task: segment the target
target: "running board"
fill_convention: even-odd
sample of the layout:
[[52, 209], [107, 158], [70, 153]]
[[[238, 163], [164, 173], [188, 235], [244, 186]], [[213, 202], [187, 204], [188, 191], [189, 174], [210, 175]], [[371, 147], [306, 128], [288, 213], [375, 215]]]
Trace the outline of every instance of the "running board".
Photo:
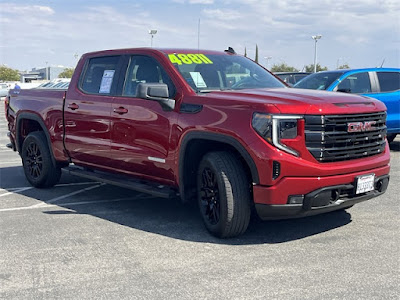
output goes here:
[[176, 198], [177, 194], [176, 190], [168, 186], [158, 184], [150, 182], [147, 182], [133, 178], [125, 176], [117, 175], [110, 173], [85, 169], [75, 166], [70, 166], [62, 169], [65, 172], [71, 175], [82, 177], [88, 179], [133, 190], [144, 193], [150, 194], [156, 197], [163, 198]]

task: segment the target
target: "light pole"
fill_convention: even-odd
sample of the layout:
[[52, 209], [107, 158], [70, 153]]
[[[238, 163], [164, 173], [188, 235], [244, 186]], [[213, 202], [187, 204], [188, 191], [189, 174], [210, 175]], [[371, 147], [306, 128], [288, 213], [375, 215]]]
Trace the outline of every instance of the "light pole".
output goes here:
[[158, 32], [156, 31], [158, 30], [153, 29], [149, 30], [148, 34], [149, 33], [151, 36], [151, 47], [153, 47], [153, 39], [154, 35]]
[[315, 43], [314, 60], [314, 73], [316, 73], [316, 69], [317, 65], [316, 67], [317, 59], [317, 41], [322, 38], [322, 35], [320, 34], [316, 35], [314, 35], [313, 34], [312, 39], [314, 39]]
[[48, 80], [48, 63], [46, 60], [45, 64], [46, 62], [46, 80]]
[[273, 59], [272, 58], [272, 56], [267, 56], [263, 58], [267, 59], [266, 60], [266, 69], [269, 69], [269, 60]]

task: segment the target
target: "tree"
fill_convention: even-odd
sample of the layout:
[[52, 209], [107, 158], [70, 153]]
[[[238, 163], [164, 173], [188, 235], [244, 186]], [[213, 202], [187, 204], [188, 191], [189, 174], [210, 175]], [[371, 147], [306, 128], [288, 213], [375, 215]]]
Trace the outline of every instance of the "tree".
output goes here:
[[350, 66], [346, 63], [342, 65], [337, 68], [338, 69], [350, 69]]
[[59, 77], [57, 78], [71, 78], [73, 74], [75, 69], [73, 68], [67, 68], [57, 76]]
[[258, 45], [256, 44], [255, 60], [256, 63], [258, 63], [259, 59], [258, 49]]
[[20, 80], [20, 76], [18, 71], [8, 67], [4, 65], [1, 65], [0, 68], [0, 80], [7, 81], [18, 81]]
[[271, 69], [270, 71], [273, 72], [298, 72], [299, 70], [293, 67], [289, 66], [285, 63], [281, 63], [280, 65], [274, 64]]
[[[310, 65], [305, 66], [305, 72], [314, 72], [314, 64], [310, 64]], [[317, 62], [316, 70], [317, 72], [321, 71], [325, 71], [329, 69], [325, 66], [326, 67], [320, 67], [322, 66], [318, 63]]]

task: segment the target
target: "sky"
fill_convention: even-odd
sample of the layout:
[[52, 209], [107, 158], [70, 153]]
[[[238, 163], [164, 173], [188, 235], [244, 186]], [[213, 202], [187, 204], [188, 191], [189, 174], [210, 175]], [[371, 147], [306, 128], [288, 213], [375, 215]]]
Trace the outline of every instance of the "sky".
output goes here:
[[256, 44], [259, 50], [259, 63], [269, 68], [276, 64], [285, 63], [300, 70], [306, 65], [313, 64], [315, 43], [311, 36], [321, 34], [322, 38], [317, 42], [317, 62], [331, 70], [336, 69], [339, 65], [348, 64], [351, 68], [372, 67], [400, 67], [400, 0], [394, 0], [194, 0], [122, 0], [118, 1], [106, 0], [32, 0], [0, 0], [0, 64], [22, 71], [49, 66], [74, 67], [82, 53], [99, 50], [151, 46], [150, 29], [157, 29], [153, 39], [153, 48], [184, 48], [222, 50], [232, 47], [238, 54], [244, 54], [246, 48], [248, 58], [255, 59]]

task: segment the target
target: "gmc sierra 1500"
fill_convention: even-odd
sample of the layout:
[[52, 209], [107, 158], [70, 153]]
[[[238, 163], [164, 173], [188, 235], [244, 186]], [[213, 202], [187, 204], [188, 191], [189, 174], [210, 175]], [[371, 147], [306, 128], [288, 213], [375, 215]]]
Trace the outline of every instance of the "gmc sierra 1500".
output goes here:
[[80, 60], [67, 90], [12, 90], [5, 103], [11, 148], [20, 153], [26, 177], [33, 186], [40, 188], [52, 186], [58, 182], [63, 168], [73, 174], [154, 194], [159, 197], [180, 197], [183, 202], [196, 200], [206, 228], [217, 237], [233, 237], [246, 231], [253, 208], [261, 219], [271, 219], [306, 216], [347, 208], [361, 201], [375, 197], [385, 192], [389, 181], [389, 151], [386, 139], [386, 107], [381, 101], [354, 95], [288, 88], [264, 68], [247, 58], [236, 54], [231, 48], [225, 52], [173, 49], [141, 48], [103, 51], [84, 54]]

